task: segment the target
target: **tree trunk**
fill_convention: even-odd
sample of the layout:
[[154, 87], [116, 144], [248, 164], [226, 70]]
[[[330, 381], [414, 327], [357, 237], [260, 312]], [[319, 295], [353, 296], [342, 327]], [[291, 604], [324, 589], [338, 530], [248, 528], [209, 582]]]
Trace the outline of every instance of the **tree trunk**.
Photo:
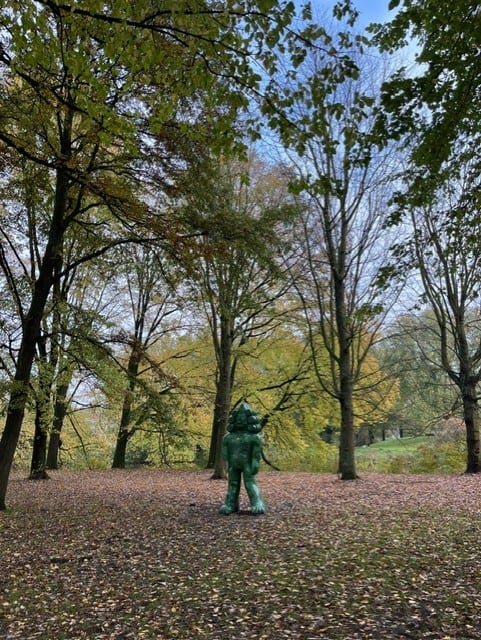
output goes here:
[[127, 429], [119, 431], [116, 442], [112, 465], [112, 469], [125, 469], [126, 463], [126, 454], [127, 446], [130, 435]]
[[232, 397], [232, 364], [233, 332], [229, 322], [226, 318], [221, 318], [220, 352], [219, 363], [219, 374], [217, 384], [215, 403], [212, 440], [214, 446], [213, 457], [213, 472], [212, 479], [222, 479], [226, 477], [225, 461], [222, 456], [222, 441], [226, 431], [229, 415]]
[[62, 259], [63, 220], [67, 204], [68, 184], [68, 177], [59, 169], [57, 173], [57, 178], [54, 210], [51, 223], [49, 239], [45, 251], [38, 278], [35, 283], [30, 307], [23, 322], [21, 343], [17, 359], [14, 381], [7, 408], [7, 415], [4, 429], [0, 443], [0, 510], [6, 510], [6, 495], [10, 473], [22, 426], [29, 390], [29, 384], [35, 353], [37, 341], [40, 336], [41, 322], [57, 269]]
[[0, 510], [6, 509], [6, 495], [9, 477], [22, 426], [29, 389], [30, 376], [35, 354], [35, 347], [39, 334], [41, 321], [48, 295], [48, 289], [36, 287], [30, 310], [25, 320], [22, 340], [17, 361], [13, 387], [10, 395], [5, 426], [0, 443]]
[[126, 453], [128, 441], [131, 435], [129, 429], [132, 401], [132, 393], [128, 390], [125, 395], [122, 409], [122, 413], [120, 422], [119, 431], [117, 436], [116, 445], [113, 458], [112, 469], [124, 469], [126, 465]]
[[36, 402], [35, 427], [31, 463], [29, 479], [35, 480], [42, 479], [49, 479], [46, 470], [47, 442], [48, 438], [47, 431], [47, 425], [48, 413], [45, 412], [45, 405], [42, 399]]
[[[55, 383], [55, 390], [52, 421], [46, 459], [46, 469], [58, 469], [58, 458], [61, 441], [60, 436], [67, 411], [67, 393], [72, 377], [72, 368], [69, 360], [68, 351], [65, 347], [65, 341], [62, 335], [62, 310], [67, 302], [68, 287], [61, 287], [60, 279], [55, 279], [53, 286], [53, 305], [51, 335], [50, 366], [51, 384], [49, 392], [53, 393], [55, 375], [58, 374]], [[60, 355], [61, 351], [65, 354], [61, 359]]]
[[220, 397], [220, 387], [219, 380], [216, 380], [216, 390], [215, 394], [214, 405], [210, 443], [208, 458], [206, 466], [207, 469], [214, 469], [216, 457], [216, 452], [218, 448], [219, 432], [222, 428], [221, 408], [222, 404]]
[[30, 473], [30, 479], [47, 479], [46, 465], [48, 434], [51, 421], [50, 405], [52, 392], [54, 371], [56, 367], [57, 360], [55, 356], [50, 363], [48, 362], [47, 353], [47, 340], [44, 332], [37, 342], [38, 354], [37, 362], [38, 372], [37, 377], [38, 381], [37, 386], [35, 408], [35, 429], [33, 443]]
[[65, 417], [67, 413], [67, 395], [69, 383], [63, 383], [57, 386], [52, 429], [49, 441], [47, 455], [46, 468], [49, 469], [54, 470], [58, 469], [58, 456], [61, 443], [61, 434]]
[[334, 277], [334, 293], [337, 336], [339, 347], [339, 398], [341, 417], [339, 453], [339, 472], [342, 480], [353, 480], [357, 478], [355, 463], [354, 414], [353, 403], [353, 374], [352, 357], [353, 341], [350, 326], [350, 320], [346, 311], [346, 298], [344, 270], [345, 256], [342, 246], [338, 249], [340, 253], [339, 264], [339, 271]]
[[472, 474], [481, 472], [481, 458], [480, 435], [480, 423], [478, 409], [476, 387], [474, 384], [468, 384], [463, 390], [463, 411], [466, 430], [467, 454], [467, 462], [466, 473]]
[[212, 459], [213, 463], [212, 465], [213, 471], [212, 479], [222, 479], [226, 477], [225, 463], [222, 457], [222, 441], [225, 434], [229, 415], [231, 398], [230, 388], [221, 381], [222, 376], [220, 376], [218, 388], [216, 394], [213, 423], [211, 442]]
[[342, 480], [353, 480], [357, 478], [355, 463], [355, 448], [354, 425], [354, 419], [352, 399], [352, 386], [350, 381], [341, 381], [340, 397], [341, 411], [341, 423], [339, 453], [339, 472]]
[[122, 411], [112, 465], [112, 469], [124, 469], [126, 465], [126, 455], [127, 445], [132, 433], [129, 427], [131, 420], [133, 397], [134, 391], [137, 383], [137, 379], [141, 358], [141, 350], [139, 342], [136, 338], [132, 347], [127, 368], [128, 382], [128, 388], [125, 392], [122, 408]]

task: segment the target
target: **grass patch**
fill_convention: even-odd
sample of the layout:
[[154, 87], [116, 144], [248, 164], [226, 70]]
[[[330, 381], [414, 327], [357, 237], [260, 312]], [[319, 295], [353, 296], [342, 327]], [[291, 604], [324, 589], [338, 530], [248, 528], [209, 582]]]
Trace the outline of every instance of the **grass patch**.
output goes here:
[[421, 436], [417, 437], [393, 438], [383, 441], [377, 442], [367, 447], [361, 447], [356, 450], [359, 457], [365, 454], [374, 452], [378, 457], [393, 455], [403, 454], [416, 452], [419, 447], [432, 441], [432, 437], [428, 436]]
[[430, 473], [443, 473], [450, 474], [461, 473], [465, 467], [466, 457], [466, 451], [464, 442], [454, 441], [446, 441], [437, 437], [427, 436], [421, 436], [387, 440], [376, 443], [368, 447], [361, 447], [356, 449], [356, 458], [357, 466], [360, 471], [375, 471], [385, 473], [411, 473], [415, 474]]

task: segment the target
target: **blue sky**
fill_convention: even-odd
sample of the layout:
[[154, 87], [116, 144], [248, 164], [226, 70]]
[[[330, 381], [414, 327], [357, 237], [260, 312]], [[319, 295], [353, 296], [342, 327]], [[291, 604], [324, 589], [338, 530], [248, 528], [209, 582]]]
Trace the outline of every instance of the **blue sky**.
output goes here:
[[388, 8], [389, 0], [354, 0], [354, 3], [357, 9], [360, 13], [360, 20], [363, 25], [373, 22], [385, 22], [389, 17], [389, 13]]
[[[390, 0], [352, 0], [356, 8], [360, 13], [359, 24], [363, 27], [372, 22], [383, 22], [390, 18], [390, 13], [388, 10], [388, 5]], [[329, 13], [337, 0], [311, 0], [311, 5], [316, 16], [316, 8], [321, 10], [327, 10]], [[306, 0], [295, 0], [298, 6], [304, 4]]]

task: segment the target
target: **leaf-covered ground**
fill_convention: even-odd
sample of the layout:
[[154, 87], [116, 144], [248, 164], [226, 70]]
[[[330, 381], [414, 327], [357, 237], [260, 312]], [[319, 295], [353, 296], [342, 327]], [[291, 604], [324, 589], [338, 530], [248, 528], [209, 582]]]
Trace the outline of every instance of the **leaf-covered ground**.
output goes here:
[[241, 512], [227, 517], [218, 514], [227, 483], [210, 480], [210, 472], [106, 471], [77, 473], [56, 472], [50, 481], [32, 482], [17, 476], [11, 480], [8, 496], [9, 510], [0, 514], [0, 638], [29, 640], [184, 639], [194, 640], [255, 639], [281, 640], [291, 638], [306, 640], [404, 639], [473, 640], [481, 636], [481, 476], [388, 476], [367, 474], [355, 482], [342, 482], [332, 475], [261, 473], [259, 479], [268, 510], [262, 517], [248, 514], [245, 496]]

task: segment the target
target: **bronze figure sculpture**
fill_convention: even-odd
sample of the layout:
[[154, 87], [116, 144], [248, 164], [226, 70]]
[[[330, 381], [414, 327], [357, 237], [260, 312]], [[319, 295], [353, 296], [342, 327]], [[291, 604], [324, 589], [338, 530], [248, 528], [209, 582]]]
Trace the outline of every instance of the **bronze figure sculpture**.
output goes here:
[[239, 407], [232, 411], [228, 424], [228, 433], [224, 436], [222, 444], [222, 454], [228, 465], [228, 489], [225, 501], [221, 508], [220, 513], [228, 515], [239, 510], [239, 497], [242, 475], [244, 480], [244, 485], [250, 501], [252, 514], [263, 514], [265, 510], [263, 499], [256, 480], [262, 453], [262, 445], [260, 436], [258, 435], [262, 428], [260, 418], [247, 402], [243, 402]]

